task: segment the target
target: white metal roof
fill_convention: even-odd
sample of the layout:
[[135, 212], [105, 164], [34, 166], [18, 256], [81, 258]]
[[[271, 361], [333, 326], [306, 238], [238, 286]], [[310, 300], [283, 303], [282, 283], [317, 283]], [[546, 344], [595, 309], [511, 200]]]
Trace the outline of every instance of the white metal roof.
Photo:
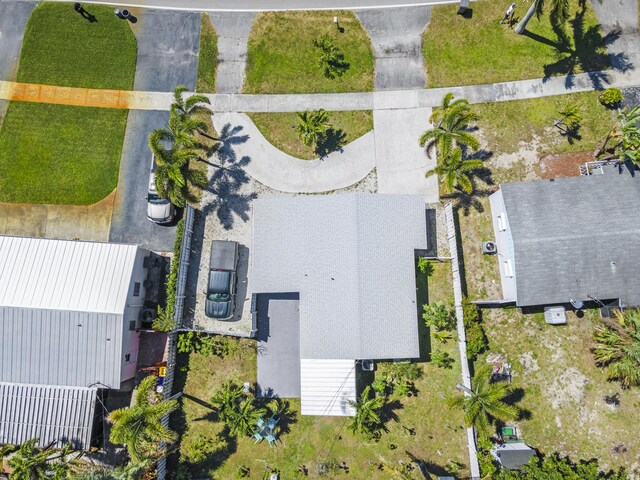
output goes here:
[[77, 448], [87, 449], [90, 443], [95, 410], [96, 388], [69, 387], [5, 383], [0, 383], [0, 444], [20, 444], [32, 438], [39, 438], [38, 445], [46, 446], [52, 443], [58, 446], [67, 441], [72, 441]]
[[122, 314], [125, 307], [127, 294], [138, 247], [131, 245], [4, 236], [0, 236], [0, 306], [42, 309]]
[[301, 415], [335, 416], [355, 416], [355, 408], [348, 403], [356, 400], [356, 385], [355, 360], [335, 359], [301, 359]]

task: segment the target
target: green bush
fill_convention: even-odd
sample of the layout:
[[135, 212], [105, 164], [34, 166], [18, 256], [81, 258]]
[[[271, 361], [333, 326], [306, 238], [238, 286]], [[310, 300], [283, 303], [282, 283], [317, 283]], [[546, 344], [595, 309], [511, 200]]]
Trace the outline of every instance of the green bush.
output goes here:
[[426, 275], [429, 277], [432, 275], [433, 271], [433, 266], [431, 262], [431, 261], [426, 258], [422, 257], [418, 257], [417, 261], [417, 265], [420, 272]]
[[456, 321], [454, 311], [451, 305], [440, 303], [435, 303], [433, 304], [426, 304], [422, 307], [424, 312], [422, 317], [427, 327], [439, 330], [452, 331], [456, 326]]
[[196, 463], [204, 461], [206, 459], [227, 448], [228, 444], [223, 435], [218, 435], [212, 438], [200, 434], [195, 440], [186, 444], [183, 449], [183, 457], [191, 463]]
[[237, 353], [239, 346], [238, 342], [223, 336], [200, 333], [191, 331], [182, 333], [178, 337], [176, 347], [178, 352], [187, 354], [198, 353], [207, 356], [216, 356], [223, 358]]
[[608, 108], [617, 108], [620, 104], [624, 98], [624, 97], [620, 89], [616, 88], [608, 88], [601, 93], [598, 97], [599, 102], [604, 106]]
[[462, 302], [463, 312], [463, 318], [467, 347], [467, 359], [475, 360], [479, 354], [485, 351], [488, 347], [488, 341], [481, 323], [481, 312], [477, 305], [470, 302], [467, 297], [464, 297]]
[[454, 358], [450, 356], [449, 352], [436, 351], [432, 351], [431, 354], [431, 360], [434, 364], [440, 368], [451, 369], [454, 362]]
[[164, 332], [171, 332], [177, 325], [174, 318], [175, 301], [177, 285], [177, 280], [184, 228], [184, 222], [182, 218], [177, 224], [176, 229], [176, 238], [174, 244], [174, 249], [170, 267], [170, 271], [166, 283], [166, 295], [167, 299], [165, 309], [158, 305], [158, 313], [157, 317], [152, 324], [153, 329]]
[[502, 470], [493, 475], [494, 480], [552, 480], [561, 478], [564, 480], [627, 480], [630, 478], [623, 468], [616, 470], [602, 471], [597, 459], [583, 460], [576, 462], [567, 457], [561, 456], [556, 453], [552, 454], [542, 458], [535, 456], [531, 457], [528, 464], [522, 467], [520, 471], [514, 470]]

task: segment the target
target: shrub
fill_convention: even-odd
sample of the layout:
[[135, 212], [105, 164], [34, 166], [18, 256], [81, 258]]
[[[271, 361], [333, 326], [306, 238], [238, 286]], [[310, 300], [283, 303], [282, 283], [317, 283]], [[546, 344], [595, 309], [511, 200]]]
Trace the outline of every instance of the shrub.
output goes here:
[[470, 302], [467, 297], [464, 297], [462, 302], [463, 312], [463, 320], [465, 328], [465, 332], [467, 347], [467, 357], [472, 360], [476, 360], [477, 356], [488, 348], [488, 340], [482, 327], [481, 322], [481, 312], [477, 305]]
[[414, 381], [422, 377], [423, 370], [420, 364], [408, 362], [382, 362], [379, 364], [381, 373], [385, 376], [392, 377], [396, 380], [405, 380]]
[[437, 330], [442, 330], [449, 331], [454, 329], [456, 325], [454, 311], [450, 304], [435, 303], [433, 304], [425, 304], [423, 307], [424, 312], [422, 317], [427, 327], [434, 328]]
[[450, 355], [448, 352], [437, 351], [433, 351], [431, 354], [431, 361], [437, 366], [441, 368], [448, 369], [452, 368], [452, 366], [455, 360]]
[[221, 435], [212, 438], [201, 434], [193, 441], [185, 445], [183, 452], [183, 457], [191, 463], [196, 463], [204, 461], [206, 459], [227, 448], [227, 440]]
[[603, 91], [602, 91], [598, 98], [599, 102], [604, 106], [608, 108], [617, 108], [624, 98], [624, 97], [620, 89], [616, 88], [609, 88]]
[[174, 249], [170, 267], [170, 271], [166, 283], [166, 295], [167, 299], [165, 309], [158, 305], [158, 317], [151, 323], [154, 330], [165, 332], [170, 332], [177, 326], [174, 317], [174, 312], [178, 273], [184, 227], [184, 220], [182, 219], [177, 223], [176, 230], [176, 238], [174, 244]]
[[182, 333], [178, 336], [176, 347], [178, 352], [190, 354], [195, 352], [206, 356], [210, 356], [214, 355], [223, 358], [233, 354], [237, 353], [239, 346], [238, 342], [223, 336], [216, 335], [212, 335], [190, 331]]
[[432, 275], [433, 271], [433, 267], [431, 261], [423, 257], [418, 257], [417, 264], [418, 268], [420, 272], [428, 276], [428, 277]]

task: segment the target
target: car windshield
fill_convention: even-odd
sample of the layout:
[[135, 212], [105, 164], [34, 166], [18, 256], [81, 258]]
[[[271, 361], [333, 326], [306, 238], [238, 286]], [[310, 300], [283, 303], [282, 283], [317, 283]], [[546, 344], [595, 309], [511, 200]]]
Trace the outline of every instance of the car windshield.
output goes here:
[[152, 193], [148, 193], [148, 202], [154, 204], [165, 204], [169, 203], [169, 200], [167, 199], [162, 198], [156, 194]]
[[221, 293], [213, 293], [209, 295], [208, 299], [212, 301], [223, 302], [223, 301], [227, 301], [231, 298], [229, 294]]

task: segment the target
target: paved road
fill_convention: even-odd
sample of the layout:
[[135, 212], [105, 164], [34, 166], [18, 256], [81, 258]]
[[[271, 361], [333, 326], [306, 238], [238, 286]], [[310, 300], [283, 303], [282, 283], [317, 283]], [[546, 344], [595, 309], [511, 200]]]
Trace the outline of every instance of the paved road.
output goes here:
[[216, 82], [216, 91], [220, 93], [241, 93], [245, 76], [248, 39], [255, 13], [247, 12], [218, 12], [209, 14], [218, 35], [218, 43], [219, 61]]
[[[6, 80], [15, 81], [24, 31], [27, 22], [31, 12], [36, 4], [31, 2], [21, 2], [5, 1], [0, 3], [0, 80]], [[0, 100], [0, 125], [8, 106], [8, 101]]]
[[[147, 145], [147, 138], [154, 129], [166, 126], [168, 112], [131, 110], [128, 119], [119, 174], [119, 180], [109, 240], [113, 242], [134, 243], [156, 251], [172, 251], [175, 238], [175, 226], [156, 226], [146, 218], [146, 196], [151, 155]], [[138, 41], [138, 60], [134, 86], [136, 90], [167, 92], [173, 90], [178, 85], [185, 85], [191, 90], [195, 89], [199, 37], [200, 15], [195, 13], [156, 11], [146, 11], [140, 15], [133, 29]]]
[[[286, 10], [326, 10], [343, 9], [352, 10], [371, 8], [384, 8], [404, 6], [412, 6], [457, 3], [457, 0], [323, 0], [322, 5], [318, 4], [317, 0], [125, 0], [118, 3], [119, 6], [177, 10], [203, 12], [222, 11], [252, 12]], [[113, 2], [106, 0], [87, 0], [82, 3], [92, 3], [113, 5]], [[57, 1], [69, 1], [67, 0], [53, 0]], [[0, 0], [1, 3], [7, 0]]]
[[372, 9], [357, 11], [356, 14], [371, 38], [374, 46], [376, 60], [375, 67], [375, 90], [391, 90], [424, 88], [426, 81], [421, 47], [422, 41], [422, 33], [430, 21], [431, 13], [431, 7], [410, 7], [412, 8]]

